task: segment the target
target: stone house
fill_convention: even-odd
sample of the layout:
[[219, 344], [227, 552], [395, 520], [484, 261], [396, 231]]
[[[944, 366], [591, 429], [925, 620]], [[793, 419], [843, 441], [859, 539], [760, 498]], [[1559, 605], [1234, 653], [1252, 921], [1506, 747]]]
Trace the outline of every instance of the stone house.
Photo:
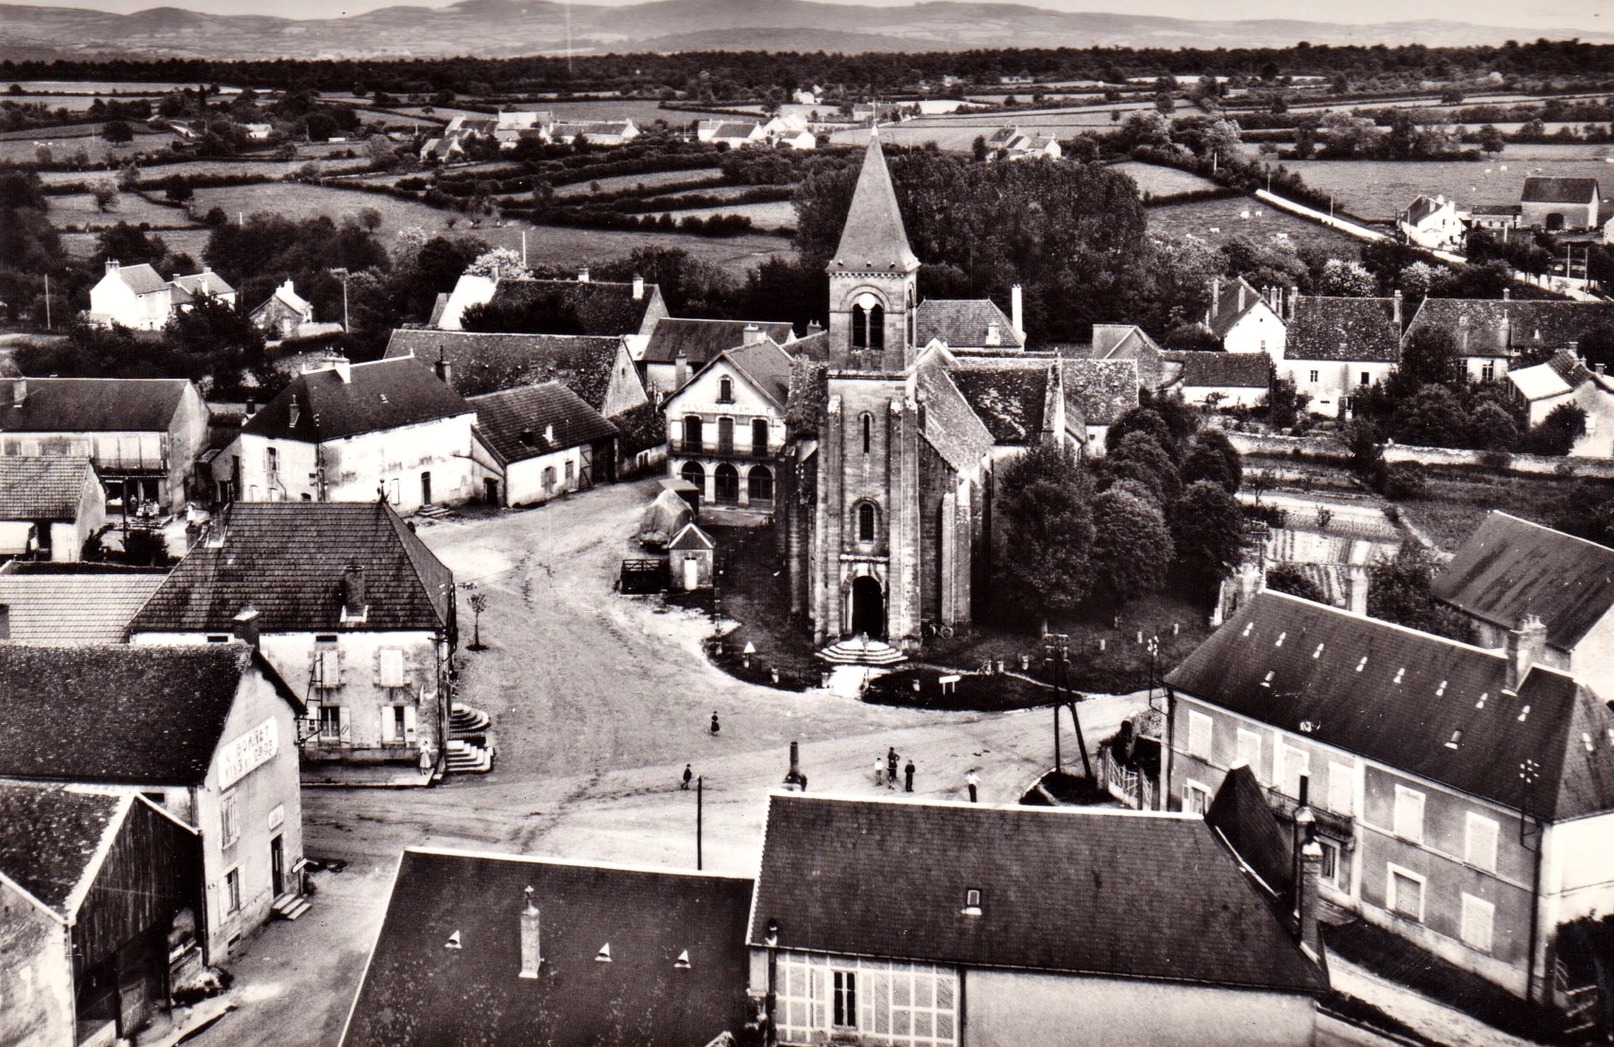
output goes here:
[[1600, 227], [1600, 185], [1595, 177], [1530, 177], [1525, 180], [1520, 199], [1521, 224], [1545, 229], [1549, 231], [1596, 229]]
[[457, 641], [453, 576], [385, 501], [358, 503], [236, 503], [214, 516], [205, 535], [185, 556], [128, 626], [135, 644], [210, 644], [226, 641], [248, 616], [263, 656], [307, 708], [306, 719], [286, 742], [301, 744], [304, 775], [312, 781], [423, 785], [449, 767], [450, 665]]
[[1614, 882], [1603, 844], [1614, 825], [1614, 714], [1577, 678], [1545, 664], [1545, 631], [1538, 622], [1510, 631], [1505, 650], [1486, 650], [1267, 590], [1252, 597], [1165, 680], [1170, 701], [1166, 790], [1172, 810], [1201, 811], [1232, 768], [1247, 765], [1281, 818], [1290, 819], [1307, 790], [1323, 855], [1320, 890], [1325, 901], [1529, 1000], [1550, 1002], [1556, 927], [1614, 902]]
[[1350, 399], [1357, 391], [1389, 378], [1400, 362], [1402, 323], [1402, 297], [1398, 291], [1392, 298], [1355, 298], [1296, 295], [1293, 300], [1285, 337], [1284, 356], [1278, 365], [1281, 376], [1292, 379], [1298, 391], [1310, 395], [1312, 412], [1343, 417], [1348, 413]]
[[758, 336], [757, 341], [723, 352], [665, 401], [664, 410], [669, 437], [668, 474], [680, 477], [699, 488], [704, 502], [772, 510], [778, 471], [788, 435], [785, 417], [793, 358], [773, 340]]
[[185, 506], [198, 459], [207, 447], [209, 410], [195, 386], [185, 379], [16, 378], [0, 381], [0, 403], [9, 402], [9, 409], [0, 410], [0, 457], [82, 456], [90, 458], [111, 502], [109, 508], [134, 515], [148, 509], [154, 512], [175, 512]]
[[657, 322], [637, 363], [647, 392], [658, 401], [674, 392], [721, 353], [766, 338], [788, 349], [796, 339], [790, 322], [693, 319], [666, 317]]
[[682, 871], [566, 862], [552, 859], [411, 847], [402, 856], [385, 915], [340, 1040], [342, 1047], [429, 1047], [472, 1042], [490, 1047], [591, 1047], [604, 1043], [652, 1043], [665, 1047], [694, 1047], [750, 1041], [745, 1025], [754, 1018], [745, 995], [746, 958], [745, 927], [752, 891], [751, 879]]
[[1315, 1034], [1316, 999], [1328, 986], [1318, 953], [1307, 954], [1258, 886], [1201, 817], [1112, 810], [861, 800], [779, 792], [771, 795], [761, 864], [746, 939], [751, 955], [750, 988], [780, 1045], [873, 1042], [905, 1046], [1050, 1047], [1077, 1044], [1310, 1044]]
[[270, 338], [282, 340], [295, 337], [303, 325], [313, 323], [313, 305], [296, 293], [292, 279], [288, 279], [277, 287], [272, 296], [249, 314], [249, 321]]
[[1202, 323], [1229, 353], [1266, 353], [1274, 363], [1285, 358], [1286, 326], [1280, 313], [1283, 288], [1274, 288], [1271, 300], [1256, 289], [1241, 276], [1234, 278], [1217, 277], [1211, 282], [1212, 302]]
[[639, 137], [642, 133], [632, 119], [619, 120], [556, 122], [550, 128], [551, 141], [569, 145], [579, 138], [586, 138], [589, 145], [606, 147], [623, 145]]
[[[0, 1042], [38, 1047], [69, 1047], [134, 1039], [153, 1017], [169, 1010], [173, 988], [186, 974], [184, 954], [194, 951], [195, 914], [201, 910], [203, 894], [202, 850], [197, 832], [136, 792], [7, 780], [0, 783], [0, 996]], [[178, 960], [170, 961], [171, 945], [181, 951]]]
[[299, 375], [244, 424], [237, 439], [212, 462], [216, 481], [240, 501], [371, 501], [380, 492], [400, 512], [409, 513], [429, 505], [457, 505], [482, 496], [480, 471], [472, 457], [474, 409], [424, 363], [408, 357], [353, 364], [339, 357]]
[[569, 492], [583, 490], [615, 478], [617, 428], [560, 382], [549, 382], [474, 396], [467, 399], [477, 414], [475, 455], [489, 475], [484, 478], [483, 501], [491, 505], [518, 506], [538, 504]]
[[60, 562], [79, 561], [86, 541], [101, 529], [106, 519], [106, 494], [89, 457], [0, 457], [0, 557], [20, 557]]
[[237, 943], [268, 919], [274, 907], [285, 911], [301, 903], [303, 858], [297, 744], [302, 702], [252, 646], [238, 641], [186, 646], [0, 644], [0, 779], [93, 786], [145, 797], [200, 835], [203, 891], [192, 925], [201, 961], [211, 966], [226, 963]]

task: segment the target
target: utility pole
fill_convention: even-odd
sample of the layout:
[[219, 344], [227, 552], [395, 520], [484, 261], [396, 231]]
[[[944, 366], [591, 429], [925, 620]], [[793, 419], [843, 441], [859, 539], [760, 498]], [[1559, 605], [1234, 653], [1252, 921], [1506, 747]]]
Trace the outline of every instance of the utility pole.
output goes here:
[[343, 312], [344, 320], [343, 325], [344, 333], [350, 333], [349, 312], [348, 283], [351, 274], [345, 267], [331, 268], [330, 273], [341, 280], [343, 288]]
[[50, 294], [50, 284], [48, 270], [44, 275], [45, 295], [45, 304], [47, 324], [47, 330], [52, 330]]
[[697, 871], [701, 871], [703, 867], [703, 776], [696, 778], [697, 806], [696, 839], [697, 846]]

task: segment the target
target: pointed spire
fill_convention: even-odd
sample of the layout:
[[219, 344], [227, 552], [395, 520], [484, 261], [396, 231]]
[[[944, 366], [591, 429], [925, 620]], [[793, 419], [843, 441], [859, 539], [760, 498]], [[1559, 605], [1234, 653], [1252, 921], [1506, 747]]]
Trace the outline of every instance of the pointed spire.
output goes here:
[[876, 128], [871, 137], [838, 248], [828, 267], [829, 271], [888, 272], [908, 273], [918, 269], [920, 264], [910, 248]]

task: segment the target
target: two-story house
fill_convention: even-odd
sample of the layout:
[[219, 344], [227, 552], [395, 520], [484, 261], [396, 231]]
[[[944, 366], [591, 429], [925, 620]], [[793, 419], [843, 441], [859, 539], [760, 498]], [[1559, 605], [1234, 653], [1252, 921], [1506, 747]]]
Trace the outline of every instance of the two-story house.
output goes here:
[[1422, 247], [1439, 250], [1461, 251], [1467, 229], [1455, 201], [1436, 193], [1436, 196], [1418, 195], [1397, 218], [1397, 229], [1407, 241]]
[[1560, 350], [1575, 350], [1579, 342], [1600, 327], [1614, 327], [1614, 304], [1557, 300], [1514, 300], [1505, 293], [1502, 299], [1425, 298], [1407, 326], [1405, 334], [1409, 340], [1425, 329], [1443, 330], [1452, 336], [1468, 382], [1499, 381], [1506, 378], [1513, 361], [1523, 355], [1540, 360]]
[[172, 281], [165, 280], [150, 264], [123, 266], [116, 260], [107, 260], [104, 276], [91, 288], [89, 318], [93, 322], [109, 326], [114, 324], [135, 330], [161, 330], [176, 312], [193, 304], [198, 297], [210, 295], [226, 305], [235, 306], [236, 290], [206, 266], [200, 273], [177, 277]]
[[204, 888], [200, 912], [193, 914], [194, 941], [175, 940], [175, 951], [199, 947], [201, 963], [223, 964], [239, 941], [268, 919], [273, 908], [288, 912], [302, 904], [303, 849], [296, 741], [302, 702], [249, 643], [221, 643], [184, 646], [0, 644], [0, 779], [98, 786], [143, 796], [200, 834]]
[[104, 525], [106, 496], [91, 460], [86, 457], [0, 457], [0, 557], [20, 557], [51, 561], [78, 561], [86, 541]]
[[482, 495], [480, 470], [472, 457], [474, 409], [427, 365], [410, 357], [354, 364], [338, 358], [298, 376], [244, 424], [238, 437], [213, 463], [215, 474], [241, 501], [370, 501], [380, 492], [399, 512], [409, 513], [429, 505], [464, 503]]
[[484, 480], [484, 501], [492, 505], [521, 506], [539, 504], [569, 492], [589, 489], [594, 483], [611, 481], [616, 461], [615, 441], [619, 430], [562, 383], [553, 381], [470, 397], [468, 401], [477, 412], [477, 457], [489, 474]]
[[793, 358], [772, 339], [761, 338], [744, 346], [723, 352], [665, 402], [664, 408], [669, 436], [669, 475], [681, 477], [700, 489], [704, 501], [772, 510], [779, 463], [786, 440], [785, 412], [788, 399]]
[[1298, 391], [1311, 396], [1311, 409], [1317, 413], [1345, 416], [1352, 395], [1389, 377], [1401, 361], [1402, 301], [1399, 290], [1392, 298], [1357, 298], [1296, 295], [1293, 299], [1284, 340], [1284, 355], [1278, 366], [1281, 375], [1292, 380]]
[[1265, 353], [1275, 362], [1284, 359], [1286, 342], [1286, 325], [1274, 303], [1281, 300], [1281, 290], [1275, 289], [1271, 300], [1240, 276], [1235, 278], [1217, 277], [1211, 281], [1212, 300], [1204, 319], [1204, 325], [1229, 353]]
[[1534, 426], [1543, 423], [1558, 406], [1567, 405], [1579, 407], [1585, 414], [1585, 429], [1570, 448], [1569, 456], [1606, 458], [1614, 456], [1614, 445], [1610, 435], [1614, 430], [1614, 380], [1602, 372], [1601, 363], [1595, 371], [1571, 350], [1558, 350], [1545, 362], [1507, 372], [1507, 385], [1514, 400], [1524, 407], [1528, 424]]
[[174, 512], [185, 506], [197, 460], [208, 445], [208, 409], [195, 385], [183, 379], [14, 378], [0, 382], [0, 453], [6, 457], [82, 456], [91, 459], [115, 509], [132, 516], [141, 511]]
[[196, 644], [226, 640], [243, 614], [251, 615], [263, 655], [308, 708], [301, 734], [305, 775], [315, 781], [375, 781], [398, 785], [424, 784], [444, 768], [449, 739], [449, 668], [456, 642], [453, 576], [385, 501], [337, 503], [236, 503], [214, 517], [207, 531], [133, 619], [128, 630], [133, 643]]
[[1533, 618], [1509, 633], [1505, 650], [1482, 649], [1268, 590], [1247, 602], [1165, 680], [1170, 700], [1165, 788], [1172, 809], [1204, 810], [1232, 767], [1248, 766], [1281, 816], [1291, 817], [1306, 785], [1324, 855], [1321, 892], [1326, 900], [1526, 999], [1546, 1002], [1551, 993], [1555, 929], [1567, 920], [1614, 905], [1614, 872], [1606, 860], [1606, 841], [1614, 826], [1614, 715], [1593, 691], [1546, 661], [1546, 630]]
[[748, 321], [680, 318], [667, 317], [658, 321], [637, 363], [647, 392], [659, 401], [683, 386], [688, 380], [724, 351], [767, 338], [782, 346], [788, 346], [796, 339], [790, 322]]
[[297, 294], [292, 280], [287, 278], [268, 299], [248, 314], [249, 321], [271, 339], [280, 340], [295, 337], [303, 326], [313, 322], [314, 312], [312, 304]]
[[779, 792], [772, 795], [747, 940], [751, 951], [750, 987], [778, 1044], [875, 1043], [917, 1047], [1036, 1047], [1078, 1044], [1310, 1044], [1315, 1034], [1315, 998], [1328, 984], [1319, 957], [1303, 950], [1267, 897], [1201, 817], [1112, 810], [864, 800]]

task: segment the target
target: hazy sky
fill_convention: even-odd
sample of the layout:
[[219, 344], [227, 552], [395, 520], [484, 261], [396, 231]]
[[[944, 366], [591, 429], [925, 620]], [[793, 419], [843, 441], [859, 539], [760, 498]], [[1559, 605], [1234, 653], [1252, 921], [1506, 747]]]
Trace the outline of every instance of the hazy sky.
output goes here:
[[[1347, 23], [1407, 21], [1426, 18], [1535, 29], [1564, 29], [1589, 33], [1610, 31], [1614, 24], [1614, 0], [1413, 0], [1316, 0], [1302, 5], [1290, 0], [1019, 0], [991, 0], [995, 2], [1019, 2], [1071, 11], [1094, 11], [1225, 20], [1256, 18], [1284, 18]], [[401, 0], [5, 0], [12, 3], [81, 7], [126, 13], [164, 5], [221, 14], [277, 14], [288, 17], [333, 17], [398, 4]], [[453, 0], [402, 0], [412, 6], [444, 6]], [[897, 7], [906, 0], [843, 0]], [[604, 4], [637, 2], [641, 0], [577, 0]]]

